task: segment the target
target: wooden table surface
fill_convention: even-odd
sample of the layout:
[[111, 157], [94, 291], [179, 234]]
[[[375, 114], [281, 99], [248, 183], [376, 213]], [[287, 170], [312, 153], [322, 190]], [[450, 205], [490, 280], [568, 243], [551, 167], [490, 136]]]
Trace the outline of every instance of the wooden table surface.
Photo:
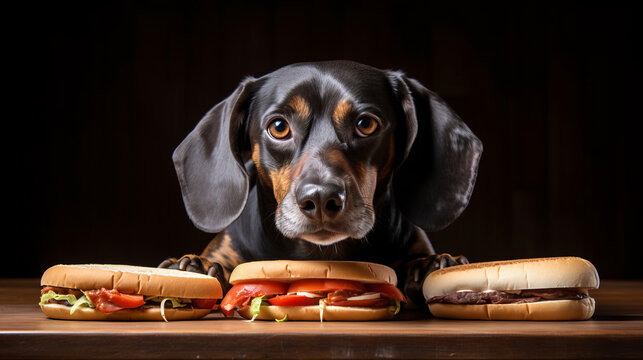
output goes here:
[[570, 322], [467, 321], [420, 318], [421, 314], [407, 313], [404, 320], [376, 322], [248, 322], [237, 318], [226, 319], [215, 313], [197, 321], [155, 322], [93, 322], [54, 320], [46, 318], [37, 305], [39, 293], [38, 279], [0, 279], [0, 358], [126, 358], [131, 359], [154, 358], [172, 359], [179, 358], [420, 358], [494, 358], [498, 359], [533, 358], [643, 358], [643, 281], [603, 281], [600, 289], [590, 293], [597, 300], [597, 310], [593, 320]]

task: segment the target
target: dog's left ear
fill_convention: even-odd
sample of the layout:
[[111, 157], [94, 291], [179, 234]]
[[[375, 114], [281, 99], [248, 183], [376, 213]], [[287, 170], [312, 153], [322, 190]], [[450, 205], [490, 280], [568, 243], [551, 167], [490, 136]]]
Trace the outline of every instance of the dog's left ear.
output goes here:
[[455, 220], [467, 206], [474, 187], [479, 161], [483, 148], [482, 143], [467, 126], [439, 96], [426, 88], [414, 79], [410, 79], [398, 72], [389, 72], [389, 79], [400, 100], [405, 119], [397, 133], [396, 142], [400, 143], [402, 153], [398, 158], [398, 166], [393, 178], [395, 200], [402, 213], [413, 223], [428, 232], [443, 229]]

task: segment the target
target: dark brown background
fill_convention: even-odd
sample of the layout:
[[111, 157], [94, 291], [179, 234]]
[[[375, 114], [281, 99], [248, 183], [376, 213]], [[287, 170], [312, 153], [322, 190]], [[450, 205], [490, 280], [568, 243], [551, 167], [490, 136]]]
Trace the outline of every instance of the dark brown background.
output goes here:
[[642, 194], [634, 171], [641, 168], [640, 133], [640, 50], [634, 9], [611, 2], [607, 7], [538, 3], [527, 6], [457, 3], [449, 6], [433, 2], [287, 2], [259, 1], [242, 3], [157, 1], [137, 3], [103, 2], [71, 2], [27, 3], [5, 12], [6, 57], [13, 62], [5, 70], [10, 82], [5, 127], [5, 177], [8, 181], [6, 203], [3, 277], [37, 276], [54, 263], [113, 262], [156, 266], [166, 256], [201, 251], [212, 235], [197, 231], [186, 217], [171, 159], [172, 151], [206, 111], [229, 94], [245, 75], [259, 76], [292, 62], [347, 58], [383, 68], [401, 69], [443, 96], [485, 144], [475, 191], [465, 214], [445, 231], [431, 235], [437, 251], [466, 254], [472, 261], [543, 256], [576, 255], [592, 260], [603, 277], [642, 277], [635, 233], [641, 215], [638, 200]]

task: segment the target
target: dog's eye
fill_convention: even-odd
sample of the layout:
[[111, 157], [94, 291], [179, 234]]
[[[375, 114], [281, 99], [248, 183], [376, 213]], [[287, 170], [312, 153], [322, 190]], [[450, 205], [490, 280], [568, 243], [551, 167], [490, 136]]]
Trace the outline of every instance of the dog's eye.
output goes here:
[[356, 127], [356, 131], [359, 136], [364, 137], [370, 136], [372, 134], [378, 129], [379, 125], [376, 120], [369, 116], [362, 116], [357, 120]]
[[276, 139], [283, 139], [287, 138], [290, 134], [290, 128], [288, 123], [285, 119], [281, 118], [275, 118], [268, 124], [268, 130], [271, 136]]

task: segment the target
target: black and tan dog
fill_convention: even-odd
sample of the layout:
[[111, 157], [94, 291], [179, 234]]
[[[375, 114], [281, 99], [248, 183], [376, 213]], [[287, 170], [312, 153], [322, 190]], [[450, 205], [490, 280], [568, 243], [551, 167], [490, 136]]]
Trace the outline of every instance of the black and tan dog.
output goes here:
[[457, 218], [467, 205], [474, 186], [482, 144], [450, 108], [435, 94], [400, 72], [381, 70], [349, 61], [292, 64], [257, 79], [247, 77], [229, 97], [209, 111], [176, 150], [173, 157], [188, 215], [199, 229], [217, 234], [200, 256], [189, 255], [177, 260], [171, 257], [159, 266], [202, 271], [224, 278], [238, 264], [246, 261], [280, 259], [314, 259], [359, 260], [381, 263], [394, 267], [400, 279], [400, 285], [412, 301], [423, 301], [420, 289], [424, 276], [434, 269], [467, 262], [466, 258], [435, 253], [425, 233], [444, 228]]

